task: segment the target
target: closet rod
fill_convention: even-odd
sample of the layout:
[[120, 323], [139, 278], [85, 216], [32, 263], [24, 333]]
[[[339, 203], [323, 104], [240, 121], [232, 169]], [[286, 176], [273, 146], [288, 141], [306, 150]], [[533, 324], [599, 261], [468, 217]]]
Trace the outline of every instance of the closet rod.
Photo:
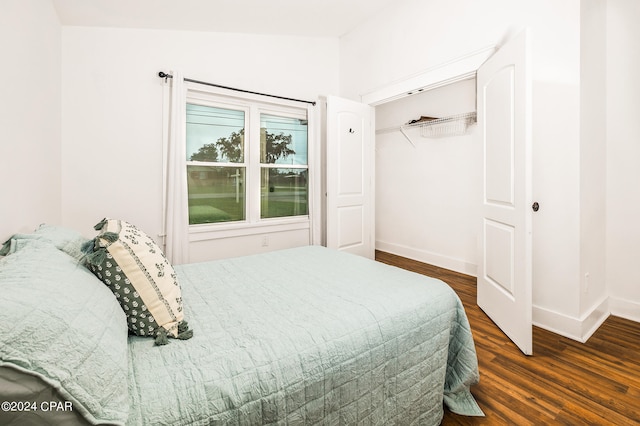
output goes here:
[[[187, 82], [195, 83], [230, 90], [246, 93], [264, 96], [285, 100], [305, 103], [310, 104], [315, 106], [317, 102], [286, 97], [258, 92], [235, 88], [212, 83], [186, 78], [182, 79]], [[161, 71], [158, 74], [159, 77], [164, 79], [173, 78], [173, 75], [167, 74]]]

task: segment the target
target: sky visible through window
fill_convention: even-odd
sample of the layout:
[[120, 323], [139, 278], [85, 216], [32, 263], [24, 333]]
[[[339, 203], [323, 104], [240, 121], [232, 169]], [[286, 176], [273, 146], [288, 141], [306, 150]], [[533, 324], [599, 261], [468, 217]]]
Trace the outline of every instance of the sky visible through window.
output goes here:
[[[187, 146], [186, 151], [187, 160], [204, 145], [215, 143], [221, 138], [228, 138], [234, 132], [238, 133], [244, 128], [245, 118], [245, 111], [191, 104], [187, 104], [186, 135]], [[267, 128], [268, 132], [276, 134], [292, 135], [292, 141], [290, 147], [296, 154], [288, 157], [279, 159], [277, 164], [307, 164], [307, 121], [303, 120], [269, 114], [261, 114], [261, 128]]]

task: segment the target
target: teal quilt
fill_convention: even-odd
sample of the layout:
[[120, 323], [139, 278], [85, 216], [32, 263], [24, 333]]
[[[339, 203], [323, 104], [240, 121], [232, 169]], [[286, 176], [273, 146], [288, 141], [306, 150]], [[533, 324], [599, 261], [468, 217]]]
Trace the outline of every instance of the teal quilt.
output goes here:
[[466, 415], [483, 415], [470, 392], [470, 387], [478, 381], [478, 365], [472, 335], [461, 302], [451, 288], [443, 282], [359, 257], [316, 246], [312, 246], [226, 260], [175, 266], [182, 287], [185, 315], [194, 333], [194, 338], [158, 347], [151, 339], [129, 336], [128, 382], [130, 403], [127, 425], [232, 425], [305, 424], [437, 425], [442, 420], [444, 403], [453, 412]]
[[[126, 319], [112, 293], [76, 259], [66, 254], [51, 243], [37, 238], [16, 236], [12, 241], [13, 253], [0, 260], [0, 367], [37, 378], [55, 391], [70, 409], [84, 417], [88, 424], [124, 425], [128, 414], [128, 352]], [[47, 401], [41, 402], [39, 390], [36, 394], [25, 392], [32, 387], [25, 384], [23, 396], [12, 394], [6, 385], [0, 387], [0, 401], [5, 404], [0, 412], [0, 425], [58, 424], [55, 420], [56, 410], [50, 410]], [[17, 401], [19, 405], [7, 405], [9, 401]]]

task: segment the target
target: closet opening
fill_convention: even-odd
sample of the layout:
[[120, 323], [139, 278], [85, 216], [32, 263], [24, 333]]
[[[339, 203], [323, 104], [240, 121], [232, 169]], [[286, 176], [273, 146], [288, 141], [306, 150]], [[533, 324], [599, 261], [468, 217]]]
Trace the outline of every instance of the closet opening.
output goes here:
[[476, 78], [470, 78], [375, 106], [376, 127], [375, 142], [375, 223], [376, 249], [388, 252], [470, 275], [476, 276], [477, 241], [479, 209], [482, 186], [482, 150], [475, 120], [476, 102]]

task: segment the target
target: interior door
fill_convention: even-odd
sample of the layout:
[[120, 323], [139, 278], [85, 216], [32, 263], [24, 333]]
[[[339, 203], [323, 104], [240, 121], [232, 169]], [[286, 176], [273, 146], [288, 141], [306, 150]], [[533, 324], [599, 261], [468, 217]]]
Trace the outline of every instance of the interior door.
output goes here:
[[531, 84], [529, 36], [526, 30], [503, 46], [479, 68], [477, 74], [478, 106], [477, 113], [479, 130], [482, 134], [484, 161], [482, 209], [482, 221], [480, 235], [480, 254], [477, 283], [477, 304], [525, 354], [532, 355], [532, 275], [531, 124]]
[[329, 247], [374, 259], [375, 254], [374, 189], [374, 110], [371, 106], [330, 95], [327, 99], [326, 149], [326, 242]]

